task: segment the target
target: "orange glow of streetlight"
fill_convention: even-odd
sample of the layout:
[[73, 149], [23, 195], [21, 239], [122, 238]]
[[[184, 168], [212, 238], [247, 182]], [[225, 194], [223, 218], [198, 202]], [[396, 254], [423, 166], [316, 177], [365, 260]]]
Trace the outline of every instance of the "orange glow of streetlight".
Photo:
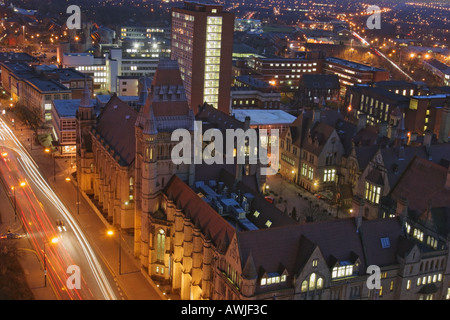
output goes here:
[[108, 230], [107, 233], [108, 236], [113, 236], [114, 235], [114, 231], [112, 230]]

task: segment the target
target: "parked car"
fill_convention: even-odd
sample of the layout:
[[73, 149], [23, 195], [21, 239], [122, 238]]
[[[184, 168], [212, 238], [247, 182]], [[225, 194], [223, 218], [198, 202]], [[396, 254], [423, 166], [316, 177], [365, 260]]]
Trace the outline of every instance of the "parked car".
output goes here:
[[265, 200], [269, 202], [269, 203], [273, 203], [274, 202], [274, 198], [269, 196], [265, 196]]

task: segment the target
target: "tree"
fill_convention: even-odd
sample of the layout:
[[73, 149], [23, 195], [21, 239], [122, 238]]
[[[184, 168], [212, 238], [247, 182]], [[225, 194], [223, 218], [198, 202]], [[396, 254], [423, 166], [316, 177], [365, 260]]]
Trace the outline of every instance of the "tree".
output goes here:
[[297, 215], [296, 207], [294, 206], [291, 212], [291, 217], [297, 221], [299, 221], [299, 217]]

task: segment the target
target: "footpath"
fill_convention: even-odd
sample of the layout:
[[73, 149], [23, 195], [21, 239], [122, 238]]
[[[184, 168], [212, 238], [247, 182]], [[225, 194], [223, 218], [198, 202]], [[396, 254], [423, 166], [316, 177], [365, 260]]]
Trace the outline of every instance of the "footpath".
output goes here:
[[[140, 262], [133, 254], [133, 235], [122, 232], [120, 247], [118, 235], [114, 235], [114, 240], [106, 234], [106, 230], [115, 229], [103, 217], [82, 191], [77, 194], [77, 187], [72, 175], [73, 171], [71, 163], [75, 162], [75, 158], [66, 157], [54, 158], [46, 152], [44, 146], [33, 141], [33, 131], [16, 120], [14, 128], [8, 118], [3, 117], [37, 164], [42, 175], [77, 221], [98, 256], [106, 266], [113, 277], [119, 293], [118, 299], [129, 300], [178, 300], [177, 296], [169, 295], [167, 289], [154, 282], [140, 267]], [[51, 300], [56, 299], [51, 290], [51, 286], [43, 287], [43, 269], [36, 256], [30, 253], [23, 255], [23, 265], [28, 281], [36, 300]], [[7, 210], [9, 218], [3, 218], [2, 228], [12, 223], [14, 219], [14, 211]], [[119, 257], [119, 247], [122, 251]], [[72, 178], [66, 181], [68, 177]]]

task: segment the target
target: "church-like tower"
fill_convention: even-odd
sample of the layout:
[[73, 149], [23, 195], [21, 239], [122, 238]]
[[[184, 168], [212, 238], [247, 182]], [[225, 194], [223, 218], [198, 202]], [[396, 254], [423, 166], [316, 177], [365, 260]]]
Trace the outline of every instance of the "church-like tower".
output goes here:
[[90, 174], [91, 172], [91, 165], [93, 161], [92, 144], [90, 132], [91, 128], [95, 125], [96, 117], [94, 106], [91, 100], [91, 92], [86, 81], [82, 97], [80, 100], [80, 104], [76, 114], [76, 128], [77, 132], [76, 145], [77, 181], [79, 188], [83, 191], [88, 191], [92, 189]]
[[135, 127], [136, 145], [135, 171], [136, 181], [135, 224], [135, 255], [140, 257], [142, 266], [149, 269], [151, 275], [149, 264], [156, 259], [152, 256], [153, 249], [151, 234], [150, 221], [160, 214], [164, 214], [164, 210], [160, 208], [160, 194], [173, 175], [177, 175], [188, 184], [193, 183], [194, 171], [194, 165], [185, 164], [175, 165], [171, 158], [171, 151], [176, 142], [171, 141], [172, 132], [177, 129], [188, 129], [193, 137], [194, 126], [194, 116], [188, 105], [177, 61], [163, 60], [159, 64], [151, 85], [148, 90], [148, 94], [145, 104], [140, 108]]

